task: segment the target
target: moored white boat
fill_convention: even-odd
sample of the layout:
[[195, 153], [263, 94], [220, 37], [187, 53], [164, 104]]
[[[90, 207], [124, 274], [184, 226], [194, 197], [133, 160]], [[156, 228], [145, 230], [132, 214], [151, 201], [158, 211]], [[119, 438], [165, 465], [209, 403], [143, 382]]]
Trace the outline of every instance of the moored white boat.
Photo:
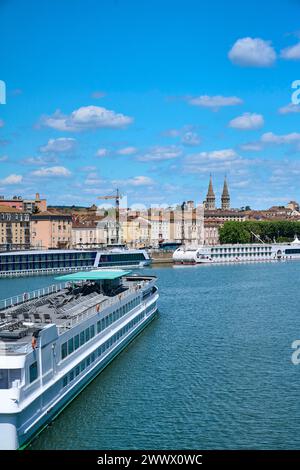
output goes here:
[[206, 245], [198, 246], [180, 246], [173, 254], [173, 260], [175, 264], [198, 264], [209, 263], [207, 264], [224, 263], [251, 262], [266, 261], [293, 260], [300, 259], [300, 241], [296, 236], [294, 241], [290, 243], [272, 243], [268, 244], [264, 243], [246, 244], [227, 244], [210, 246]]
[[139, 275], [129, 276], [130, 272], [119, 270], [96, 270], [65, 275], [57, 279], [62, 283], [17, 298], [3, 302], [0, 312], [0, 449], [15, 449], [24, 447], [45, 426], [129, 344], [148, 324], [154, 317], [157, 311], [158, 291], [156, 285], [156, 277]]

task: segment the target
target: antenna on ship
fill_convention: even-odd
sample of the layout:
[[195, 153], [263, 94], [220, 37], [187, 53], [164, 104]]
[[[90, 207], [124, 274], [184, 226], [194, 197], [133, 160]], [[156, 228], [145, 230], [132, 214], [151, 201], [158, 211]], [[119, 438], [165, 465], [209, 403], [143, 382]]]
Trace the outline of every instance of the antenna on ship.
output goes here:
[[253, 236], [262, 243], [265, 244], [265, 243], [258, 235], [251, 231], [250, 231]]

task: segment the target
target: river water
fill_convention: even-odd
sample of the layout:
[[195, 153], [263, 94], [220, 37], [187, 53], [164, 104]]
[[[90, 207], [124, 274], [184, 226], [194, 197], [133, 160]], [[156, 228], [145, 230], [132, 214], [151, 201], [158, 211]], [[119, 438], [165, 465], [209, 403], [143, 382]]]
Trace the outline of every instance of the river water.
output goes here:
[[[145, 269], [144, 273], [158, 274], [160, 292], [159, 315], [63, 412], [31, 445], [31, 449], [260, 449], [298, 449], [300, 445], [300, 366], [292, 365], [292, 341], [300, 338], [300, 262], [278, 263], [185, 267], [168, 267]], [[54, 278], [47, 277], [0, 280], [0, 298], [52, 284]]]

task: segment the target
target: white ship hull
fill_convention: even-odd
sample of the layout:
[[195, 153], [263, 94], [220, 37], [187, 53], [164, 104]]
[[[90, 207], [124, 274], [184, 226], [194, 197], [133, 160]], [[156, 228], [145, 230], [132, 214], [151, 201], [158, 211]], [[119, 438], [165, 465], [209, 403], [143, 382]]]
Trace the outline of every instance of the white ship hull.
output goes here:
[[[46, 327], [42, 332], [40, 340], [40, 347], [28, 352], [26, 356], [20, 354], [0, 356], [0, 369], [5, 367], [11, 370], [23, 368], [25, 374], [29, 364], [36, 360], [38, 365], [39, 375], [33, 383], [25, 384], [23, 376], [23, 387], [15, 383], [10, 388], [0, 389], [0, 449], [12, 450], [26, 447], [38, 433], [42, 431], [104, 368], [152, 321], [157, 312], [158, 293], [151, 280], [151, 290], [147, 287], [146, 291], [131, 292], [122, 300], [117, 299], [108, 308], [106, 313], [99, 312], [96, 307], [89, 317], [91, 325], [97, 325], [97, 320], [107, 318], [110, 312], [116, 312], [116, 307], [122, 310], [124, 304], [124, 312], [122, 316], [109, 326], [106, 327], [87, 342], [86, 346], [80, 347], [65, 358], [59, 355], [63, 344], [69, 344], [70, 338], [75, 338], [74, 334], [79, 333], [80, 324], [70, 329], [52, 340], [54, 325]], [[125, 304], [134, 308], [125, 309]], [[57, 350], [57, 358], [53, 350]]]
[[173, 254], [173, 260], [175, 264], [185, 265], [202, 264], [217, 264], [240, 263], [262, 262], [290, 260], [300, 260], [300, 242], [296, 237], [295, 241], [289, 244], [233, 244], [210, 246], [183, 246], [178, 248]]

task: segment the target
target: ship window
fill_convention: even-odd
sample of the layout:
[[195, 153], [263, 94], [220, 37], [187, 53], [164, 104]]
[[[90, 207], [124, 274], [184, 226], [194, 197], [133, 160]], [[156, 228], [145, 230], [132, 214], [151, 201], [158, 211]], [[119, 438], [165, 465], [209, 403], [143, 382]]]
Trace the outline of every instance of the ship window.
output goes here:
[[90, 364], [90, 357], [88, 356], [86, 360], [86, 366], [88, 367]]
[[29, 370], [29, 379], [30, 383], [31, 383], [37, 379], [38, 375], [37, 361], [36, 363], [36, 361], [30, 365]]
[[85, 334], [83, 330], [80, 334], [80, 346], [82, 346], [85, 342]]
[[61, 358], [64, 359], [67, 355], [67, 342], [66, 342], [62, 344], [61, 349]]
[[73, 338], [72, 338], [68, 340], [68, 354], [71, 354], [74, 350], [74, 343]]
[[82, 371], [84, 371], [85, 367], [85, 361], [83, 360], [80, 365], [81, 372]]
[[74, 348], [75, 350], [79, 348], [80, 344], [79, 339], [79, 335], [76, 335], [74, 339]]
[[89, 341], [90, 337], [90, 331], [88, 327], [85, 331], [85, 338], [86, 342]]
[[75, 370], [75, 375], [78, 376], [80, 372], [80, 368], [78, 365]]
[[68, 378], [66, 375], [63, 379], [63, 387], [66, 387], [68, 383]]
[[101, 323], [99, 320], [97, 323], [97, 333], [100, 333], [101, 329]]
[[74, 378], [74, 370], [72, 370], [69, 375], [69, 379], [71, 382]]
[[0, 389], [8, 389], [8, 370], [6, 369], [0, 369]]
[[92, 339], [95, 335], [95, 327], [96, 326], [92, 325], [90, 327], [90, 336]]

